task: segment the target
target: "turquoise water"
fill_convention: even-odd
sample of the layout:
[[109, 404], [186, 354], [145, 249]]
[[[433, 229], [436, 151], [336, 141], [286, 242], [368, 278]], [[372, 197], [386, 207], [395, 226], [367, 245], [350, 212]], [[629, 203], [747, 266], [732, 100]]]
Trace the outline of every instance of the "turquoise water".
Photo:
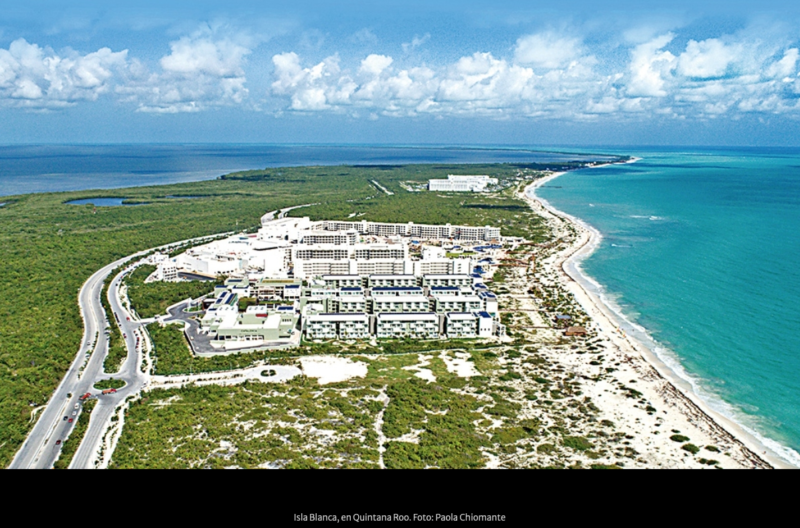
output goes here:
[[640, 324], [666, 350], [656, 350], [669, 363], [676, 358], [696, 386], [697, 392], [716, 409], [765, 437], [765, 443], [797, 465], [800, 460], [800, 385], [800, 151], [776, 149], [689, 151], [630, 150], [624, 152], [642, 158], [637, 163], [571, 172], [552, 181], [536, 193], [555, 207], [586, 221], [601, 232], [604, 237], [598, 249], [580, 265], [585, 273], [604, 286], [606, 295], [630, 321]]

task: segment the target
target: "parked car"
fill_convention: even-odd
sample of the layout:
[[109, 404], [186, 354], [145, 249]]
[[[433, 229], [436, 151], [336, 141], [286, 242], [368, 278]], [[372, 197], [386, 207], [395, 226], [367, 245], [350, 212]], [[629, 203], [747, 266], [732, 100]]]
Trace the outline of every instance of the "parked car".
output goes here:
[[68, 423], [73, 423], [73, 418], [70, 418], [68, 421]]

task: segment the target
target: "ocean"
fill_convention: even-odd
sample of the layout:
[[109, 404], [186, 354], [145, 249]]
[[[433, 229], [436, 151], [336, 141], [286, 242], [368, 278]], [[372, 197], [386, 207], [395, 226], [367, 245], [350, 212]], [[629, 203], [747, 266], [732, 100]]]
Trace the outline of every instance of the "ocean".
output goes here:
[[271, 167], [309, 165], [433, 163], [549, 162], [599, 158], [593, 156], [504, 148], [407, 147], [397, 146], [227, 145], [33, 145], [29, 146], [0, 146], [0, 196], [33, 193], [117, 188], [166, 184], [213, 179], [230, 172]]
[[635, 163], [569, 172], [538, 189], [536, 194], [558, 209], [580, 218], [600, 231], [603, 237], [598, 249], [580, 264], [583, 273], [601, 285], [602, 299], [618, 313], [629, 333], [637, 334], [673, 371], [691, 383], [696, 393], [714, 409], [742, 425], [790, 463], [800, 466], [800, 342], [795, 334], [800, 328], [800, 149], [650, 149], [632, 148], [618, 152], [643, 158]]

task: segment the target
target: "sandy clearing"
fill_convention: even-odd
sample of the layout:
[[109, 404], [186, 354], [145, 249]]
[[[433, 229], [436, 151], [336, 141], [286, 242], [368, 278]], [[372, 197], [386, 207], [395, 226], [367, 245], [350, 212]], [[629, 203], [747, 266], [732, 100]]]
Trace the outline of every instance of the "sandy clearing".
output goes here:
[[324, 385], [324, 384], [340, 382], [356, 377], [365, 377], [367, 374], [367, 364], [362, 362], [354, 362], [348, 358], [333, 356], [313, 356], [299, 359], [303, 373], [308, 377], [317, 378], [319, 384]]

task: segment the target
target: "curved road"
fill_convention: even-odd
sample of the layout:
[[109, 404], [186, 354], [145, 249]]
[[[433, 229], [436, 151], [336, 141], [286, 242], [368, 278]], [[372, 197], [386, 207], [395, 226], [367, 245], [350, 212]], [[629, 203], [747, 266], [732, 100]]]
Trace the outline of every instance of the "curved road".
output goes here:
[[[128, 355], [118, 375], [114, 374], [115, 378], [124, 380], [128, 384], [114, 394], [102, 396], [99, 391], [92, 388], [97, 381], [110, 377], [103, 373], [103, 363], [108, 351], [108, 342], [105, 334], [108, 324], [100, 299], [104, 281], [113, 269], [130, 260], [155, 250], [164, 250], [186, 243], [211, 239], [222, 235], [212, 235], [177, 242], [155, 248], [144, 250], [111, 263], [94, 273], [84, 284], [79, 293], [79, 304], [84, 323], [84, 336], [77, 355], [46, 407], [40, 414], [38, 420], [9, 466], [15, 469], [51, 468], [57, 459], [64, 441], [75, 427], [75, 420], [81, 411], [80, 396], [88, 392], [100, 399], [93, 412], [84, 439], [74, 456], [70, 468], [87, 468], [93, 463], [94, 454], [116, 408], [126, 397], [139, 391], [146, 381], [146, 376], [139, 371], [140, 358], [136, 345], [136, 330], [141, 323], [128, 320], [129, 314], [121, 305], [118, 289], [122, 278], [131, 268], [124, 271], [114, 279], [108, 291], [108, 299], [113, 313], [117, 314], [121, 330], [126, 336]], [[79, 369], [86, 363], [82, 374]], [[80, 441], [74, 438], [69, 441]]]

